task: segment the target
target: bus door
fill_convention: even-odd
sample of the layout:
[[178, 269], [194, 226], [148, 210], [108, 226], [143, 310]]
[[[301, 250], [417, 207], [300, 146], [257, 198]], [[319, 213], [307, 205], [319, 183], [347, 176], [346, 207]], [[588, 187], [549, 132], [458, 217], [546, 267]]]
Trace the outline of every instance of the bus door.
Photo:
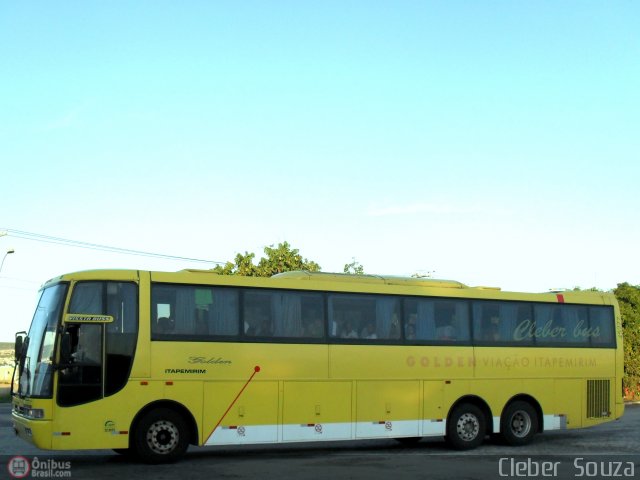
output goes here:
[[61, 360], [59, 366], [57, 401], [59, 406], [70, 406], [82, 404], [103, 398], [104, 380], [104, 323], [75, 323], [65, 322], [65, 328], [62, 335], [61, 346]]
[[[124, 412], [124, 409], [112, 408], [119, 399], [114, 395], [123, 389], [127, 383], [133, 362], [138, 328], [138, 288], [135, 282], [87, 281], [74, 284], [67, 313], [63, 317], [63, 325], [60, 340], [55, 409], [54, 444], [59, 442], [59, 447], [72, 447], [79, 443], [82, 448], [94, 448], [89, 445], [97, 437], [104, 436], [106, 416], [108, 411]], [[56, 428], [61, 435], [56, 436]]]

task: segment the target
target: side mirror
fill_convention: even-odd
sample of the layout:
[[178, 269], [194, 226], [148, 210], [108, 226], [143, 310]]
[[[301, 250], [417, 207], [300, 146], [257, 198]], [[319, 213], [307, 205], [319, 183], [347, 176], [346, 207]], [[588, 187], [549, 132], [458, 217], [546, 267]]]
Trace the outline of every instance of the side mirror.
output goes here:
[[23, 337], [18, 335], [15, 340], [14, 351], [15, 361], [17, 362], [21, 357], [23, 345]]
[[65, 332], [61, 337], [60, 356], [60, 364], [67, 364], [71, 362], [71, 349], [72, 351], [71, 342], [71, 336], [69, 332]]

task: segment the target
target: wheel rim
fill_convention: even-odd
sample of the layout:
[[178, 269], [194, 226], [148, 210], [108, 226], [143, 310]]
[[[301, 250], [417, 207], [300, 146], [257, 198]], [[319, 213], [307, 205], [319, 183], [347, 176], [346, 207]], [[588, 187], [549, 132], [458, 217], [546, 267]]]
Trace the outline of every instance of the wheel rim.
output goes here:
[[531, 417], [526, 411], [522, 410], [518, 410], [511, 416], [510, 423], [511, 433], [512, 431], [513, 435], [519, 438], [523, 438], [527, 436], [530, 432], [532, 427]]
[[480, 429], [480, 423], [477, 417], [470, 413], [463, 413], [458, 420], [456, 426], [457, 433], [460, 438], [465, 441], [472, 441], [478, 436]]
[[165, 420], [159, 420], [152, 424], [147, 431], [146, 439], [149, 447], [154, 453], [163, 454], [167, 454], [173, 451], [177, 446], [179, 442], [179, 429], [172, 423]]

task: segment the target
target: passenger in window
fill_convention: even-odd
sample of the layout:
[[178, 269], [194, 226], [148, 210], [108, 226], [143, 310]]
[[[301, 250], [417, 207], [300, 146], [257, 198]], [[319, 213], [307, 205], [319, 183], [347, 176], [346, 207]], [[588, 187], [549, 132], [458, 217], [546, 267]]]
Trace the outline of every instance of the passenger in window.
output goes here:
[[377, 339], [376, 329], [373, 323], [374, 322], [369, 322], [363, 329], [361, 333], [360, 338], [369, 339]]
[[310, 319], [305, 336], [313, 338], [318, 338], [322, 337], [324, 333], [323, 328], [322, 319], [318, 316], [314, 316]]
[[498, 317], [492, 317], [488, 325], [484, 329], [484, 333], [483, 340], [492, 342], [501, 341], [501, 336], [499, 328], [499, 321]]
[[341, 338], [349, 338], [356, 339], [358, 338], [358, 334], [354, 328], [353, 327], [351, 322], [350, 321], [346, 321], [342, 328], [341, 333]]
[[416, 335], [417, 327], [416, 329], [417, 318], [417, 314], [415, 313], [410, 313], [408, 319], [407, 323], [405, 326], [405, 335], [407, 339], [416, 339]]
[[416, 331], [415, 324], [413, 324], [409, 323], [406, 327], [406, 332], [405, 332], [407, 340], [412, 340], [416, 339]]
[[392, 322], [391, 326], [389, 330], [389, 334], [388, 338], [392, 339], [396, 339], [400, 338], [400, 323], [397, 314], [393, 314]]
[[101, 339], [101, 331], [100, 327], [95, 325], [86, 324], [80, 326], [78, 329], [78, 340], [75, 352], [72, 353], [72, 357], [75, 363], [90, 365], [97, 365], [101, 364], [101, 348], [102, 344]]
[[208, 335], [209, 331], [208, 323], [207, 322], [205, 318], [200, 317], [196, 317], [195, 332], [198, 335]]
[[439, 332], [438, 338], [439, 340], [450, 341], [454, 341], [456, 340], [456, 336], [455, 329], [452, 325], [447, 325], [443, 327], [438, 328]]
[[174, 319], [166, 317], [159, 317], [157, 323], [157, 332], [161, 334], [165, 334], [173, 332], [175, 327], [175, 323]]
[[270, 321], [268, 315], [264, 314], [255, 316], [258, 317], [253, 320], [253, 325], [250, 325], [248, 329], [244, 329], [246, 334], [252, 336], [271, 336], [272, 332], [270, 326]]

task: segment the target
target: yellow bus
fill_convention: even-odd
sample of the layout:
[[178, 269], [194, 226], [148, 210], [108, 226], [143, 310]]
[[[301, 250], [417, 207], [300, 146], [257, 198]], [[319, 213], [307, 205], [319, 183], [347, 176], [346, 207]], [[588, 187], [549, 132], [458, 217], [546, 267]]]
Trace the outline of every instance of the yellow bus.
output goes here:
[[261, 278], [217, 275], [209, 271], [186, 270], [181, 272], [91, 271], [68, 274], [48, 281], [43, 287], [30, 330], [16, 338], [17, 370], [12, 400], [12, 416], [16, 434], [40, 448], [61, 450], [106, 449], [133, 453], [146, 462], [173, 462], [184, 454], [189, 445], [219, 445], [391, 438], [409, 442], [425, 437], [443, 437], [457, 450], [478, 447], [488, 435], [500, 435], [509, 445], [524, 445], [542, 431], [588, 427], [621, 417], [624, 409], [622, 394], [623, 358], [621, 317], [613, 294], [592, 292], [514, 293], [443, 280], [296, 272]]

